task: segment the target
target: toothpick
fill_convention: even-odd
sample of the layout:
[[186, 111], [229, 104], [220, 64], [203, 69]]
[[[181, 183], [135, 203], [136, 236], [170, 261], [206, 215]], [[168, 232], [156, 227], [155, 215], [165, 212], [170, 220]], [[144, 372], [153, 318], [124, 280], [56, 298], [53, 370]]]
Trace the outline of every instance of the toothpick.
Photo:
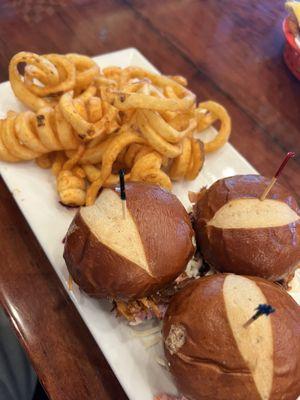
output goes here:
[[265, 315], [267, 316], [276, 311], [271, 305], [265, 304], [261, 304], [255, 309], [256, 313], [242, 326], [245, 328], [246, 328], [259, 318], [260, 316]]
[[126, 200], [122, 200], [122, 209], [123, 219], [126, 219]]
[[68, 282], [68, 289], [69, 291], [73, 291], [73, 280], [71, 275], [69, 273]]
[[276, 182], [278, 177], [287, 163], [289, 159], [294, 157], [296, 153], [292, 152], [288, 152], [285, 157], [283, 161], [272, 179], [271, 180], [269, 184], [264, 191], [261, 197], [260, 198], [261, 201], [265, 200], [265, 199], [269, 193]]
[[120, 170], [119, 172], [120, 190], [120, 195], [122, 203], [122, 207], [123, 219], [126, 219], [126, 198], [125, 185], [125, 181], [124, 177], [125, 173], [124, 170]]

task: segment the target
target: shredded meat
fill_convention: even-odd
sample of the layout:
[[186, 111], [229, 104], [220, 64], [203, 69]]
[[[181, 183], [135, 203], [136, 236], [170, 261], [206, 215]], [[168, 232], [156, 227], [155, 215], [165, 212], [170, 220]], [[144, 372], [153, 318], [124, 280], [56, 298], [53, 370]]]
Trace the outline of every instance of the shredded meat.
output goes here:
[[172, 296], [179, 290], [188, 284], [192, 279], [188, 277], [184, 272], [171, 285], [158, 292], [154, 295], [136, 300], [128, 302], [123, 301], [119, 300], [114, 300], [114, 308], [112, 309], [116, 311], [117, 317], [123, 317], [127, 320], [132, 324], [138, 324], [150, 319], [155, 318], [160, 320], [163, 319], [165, 312]]

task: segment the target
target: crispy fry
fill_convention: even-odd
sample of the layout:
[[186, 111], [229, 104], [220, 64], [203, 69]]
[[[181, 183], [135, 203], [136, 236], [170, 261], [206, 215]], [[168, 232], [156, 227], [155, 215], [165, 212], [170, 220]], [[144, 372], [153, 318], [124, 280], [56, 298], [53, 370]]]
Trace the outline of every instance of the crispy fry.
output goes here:
[[39, 156], [40, 154], [28, 148], [24, 145], [20, 143], [17, 137], [16, 130], [15, 131], [16, 125], [16, 114], [13, 112], [8, 113], [6, 121], [5, 121], [1, 131], [2, 141], [4, 146], [12, 156], [17, 158], [19, 160], [30, 160], [35, 158]]
[[191, 145], [192, 143], [192, 155], [188, 169], [184, 177], [188, 180], [192, 180], [196, 178], [201, 170], [203, 166], [205, 157], [204, 147], [203, 143], [199, 140], [192, 138]]
[[72, 173], [72, 171], [67, 170], [63, 170], [58, 173], [57, 180], [57, 189], [59, 196], [61, 202], [66, 205], [73, 206], [81, 206], [85, 204], [86, 192], [85, 187], [85, 183], [84, 179], [80, 178]]
[[[95, 97], [90, 97], [85, 103], [79, 99], [74, 100], [72, 91], [63, 94], [59, 103], [60, 109], [64, 117], [73, 128], [81, 140], [85, 141], [89, 141], [99, 136], [104, 137], [106, 130], [110, 133], [114, 130], [118, 127], [116, 120], [118, 112], [116, 108], [107, 104], [103, 104], [99, 98]], [[103, 116], [103, 107], [105, 107], [106, 111]], [[114, 127], [112, 131], [111, 127], [112, 123]], [[96, 121], [96, 117], [100, 118]], [[101, 103], [102, 110], [100, 107]]]
[[120, 110], [137, 109], [149, 109], [159, 111], [181, 111], [186, 110], [190, 108], [194, 101], [194, 95], [187, 95], [186, 98], [180, 99], [176, 99], [160, 98], [152, 96], [147, 95], [142, 93], [128, 93], [120, 92], [115, 96], [114, 105], [116, 107]]
[[131, 169], [134, 163], [136, 157], [138, 153], [143, 146], [143, 145], [135, 143], [129, 145], [124, 157], [124, 161], [126, 166]]
[[88, 206], [93, 205], [97, 196], [97, 195], [103, 184], [103, 180], [101, 176], [98, 179], [94, 180], [87, 190], [86, 197], [86, 206]]
[[156, 112], [149, 110], [144, 110], [143, 113], [152, 128], [162, 137], [166, 140], [171, 143], [177, 143], [181, 141], [184, 137], [196, 130], [197, 122], [195, 118], [191, 118], [189, 121], [189, 125], [186, 130], [179, 131], [174, 128], [169, 124]]
[[102, 103], [100, 98], [98, 97], [96, 97], [92, 96], [94, 97], [90, 97], [87, 102], [87, 106], [88, 118], [90, 122], [94, 123], [101, 119], [102, 115]]
[[172, 180], [179, 180], [184, 178], [188, 170], [192, 153], [192, 148], [191, 139], [187, 137], [182, 140], [182, 153], [176, 158], [174, 160], [170, 169], [169, 174]]
[[[110, 143], [117, 137], [112, 135], [105, 140], [101, 142], [93, 147], [88, 148], [88, 146], [86, 149], [80, 160], [80, 164], [96, 164], [101, 162], [102, 160], [103, 155], [106, 151], [106, 150]], [[75, 152], [67, 152], [68, 157], [71, 157], [74, 153]]]
[[53, 129], [52, 127], [53, 130], [55, 126], [57, 136], [61, 144], [62, 148], [63, 149], [67, 150], [71, 149], [75, 149], [79, 146], [80, 142], [71, 125], [67, 122], [65, 118], [64, 118], [59, 106], [57, 105], [54, 110], [54, 114], [52, 118], [54, 119], [55, 123]]
[[52, 161], [52, 154], [50, 153], [46, 154], [44, 154], [36, 158], [36, 163], [39, 167], [43, 169], [47, 169], [51, 168], [53, 162]]
[[118, 136], [113, 139], [109, 144], [106, 149], [102, 157], [102, 163], [101, 176], [104, 182], [111, 174], [113, 164], [117, 158], [118, 154], [127, 146], [132, 143], [144, 143], [144, 139], [132, 132], [124, 133]]
[[[210, 101], [201, 103], [196, 108], [195, 95], [187, 89], [187, 80], [181, 76], [165, 76], [150, 72], [138, 67], [121, 68], [114, 66], [105, 68], [101, 71], [95, 62], [87, 56], [76, 54], [59, 55], [55, 54], [41, 55], [25, 52], [20, 52], [12, 58], [9, 68], [11, 84], [16, 96], [33, 111], [27, 111], [20, 113], [8, 112], [7, 118], [0, 120], [0, 160], [15, 162], [35, 159], [40, 168], [51, 168], [52, 172], [57, 178], [57, 188], [62, 204], [78, 206], [92, 204], [101, 188], [117, 184], [120, 179], [116, 173], [121, 167], [126, 169], [125, 180], [150, 182], [171, 190], [172, 186], [171, 180], [185, 179], [190, 180], [195, 179], [203, 165], [205, 153], [218, 149], [228, 140], [231, 128], [231, 122], [226, 110], [220, 104]], [[201, 132], [214, 124], [217, 120], [222, 123], [216, 137], [211, 141], [204, 144], [199, 140], [194, 138], [196, 131]], [[148, 303], [142, 307], [150, 307]]]
[[[35, 74], [31, 74], [30, 78], [30, 82], [31, 83], [27, 82], [27, 88], [33, 93], [40, 97], [44, 97], [46, 96], [64, 92], [72, 89], [75, 83], [76, 75], [76, 71], [74, 66], [65, 56], [56, 54], [47, 54], [49, 55], [40, 56], [39, 59], [43, 58], [49, 61], [55, 68], [59, 74], [59, 79], [57, 85], [49, 85], [49, 74], [45, 74], [39, 75], [39, 67], [35, 64]], [[38, 86], [33, 82], [33, 78], [40, 80], [45, 86]], [[28, 75], [28, 69], [25, 68], [25, 75], [29, 76]]]
[[85, 149], [85, 147], [82, 143], [78, 148], [76, 152], [73, 157], [72, 157], [67, 161], [64, 164], [62, 169], [65, 170], [72, 170], [79, 161], [84, 153]]
[[16, 97], [21, 101], [28, 107], [33, 110], [37, 110], [40, 108], [47, 106], [52, 103], [53, 105], [53, 100], [49, 100], [43, 99], [38, 96], [30, 91], [18, 70], [18, 64], [24, 63], [32, 65], [36, 67], [35, 71], [39, 70], [40, 78], [44, 82], [47, 76], [50, 84], [55, 85], [59, 82], [59, 77], [58, 72], [54, 65], [52, 64], [46, 59], [33, 53], [21, 52], [13, 57], [10, 62], [9, 67], [9, 79], [13, 90]]
[[207, 143], [204, 143], [204, 147], [205, 153], [211, 152], [216, 150], [223, 146], [228, 140], [231, 132], [231, 120], [225, 108], [219, 104], [212, 101], [208, 101], [199, 104], [200, 108], [207, 110], [213, 114], [217, 119], [221, 121], [221, 126], [219, 131], [216, 137], [211, 141]]
[[82, 166], [82, 167], [84, 171], [85, 172], [88, 179], [91, 183], [95, 181], [101, 177], [101, 169], [91, 164], [86, 164]]
[[51, 168], [53, 175], [58, 176], [58, 175], [62, 170], [64, 164], [66, 160], [66, 158], [64, 154], [64, 152], [57, 152], [54, 157], [54, 161]]
[[174, 158], [180, 155], [182, 150], [180, 145], [176, 146], [170, 143], [165, 140], [151, 128], [146, 118], [143, 113], [143, 111], [139, 111], [137, 115], [137, 119], [139, 127], [144, 137], [151, 146], [160, 153], [165, 156], [170, 158]]
[[0, 120], [0, 159], [7, 162], [16, 162], [20, 161], [20, 159], [12, 154], [7, 148], [4, 144], [2, 138], [4, 129], [6, 129], [6, 120]]
[[93, 81], [95, 77], [99, 74], [99, 68], [97, 64], [90, 58], [86, 56], [72, 53], [66, 54], [66, 57], [75, 67], [76, 71], [76, 78], [74, 88], [77, 91], [81, 91], [87, 89]]
[[73, 168], [72, 173], [76, 176], [80, 178], [86, 178], [86, 174], [83, 168], [82, 168], [78, 166], [77, 166]]
[[170, 178], [166, 173], [159, 169], [155, 168], [150, 168], [149, 170], [143, 171], [139, 174], [139, 181], [141, 181], [151, 183], [159, 186], [164, 188], [168, 190], [172, 190], [172, 184]]
[[204, 109], [200, 108], [199, 108], [195, 110], [195, 113], [198, 120], [197, 123], [197, 127], [199, 132], [200, 132], [208, 128], [213, 125], [213, 124], [217, 119], [217, 117], [213, 114]]
[[92, 123], [89, 122], [85, 119], [80, 114], [76, 108], [75, 104], [80, 105], [79, 100], [74, 104], [73, 97], [73, 92], [66, 92], [60, 99], [59, 106], [60, 104], [60, 109], [65, 118], [70, 124], [76, 132], [81, 140], [86, 140], [91, 139], [95, 134], [95, 129]]
[[90, 97], [95, 96], [97, 91], [97, 90], [96, 86], [92, 85], [91, 84], [88, 88], [79, 95], [75, 97], [76, 100], [80, 100], [84, 103], [88, 101]]
[[162, 157], [156, 152], [151, 152], [151, 153], [144, 155], [137, 160], [133, 166], [130, 173], [130, 180], [137, 181], [141, 176], [145, 176], [146, 171], [150, 170], [151, 168], [154, 169], [160, 169], [162, 161]]

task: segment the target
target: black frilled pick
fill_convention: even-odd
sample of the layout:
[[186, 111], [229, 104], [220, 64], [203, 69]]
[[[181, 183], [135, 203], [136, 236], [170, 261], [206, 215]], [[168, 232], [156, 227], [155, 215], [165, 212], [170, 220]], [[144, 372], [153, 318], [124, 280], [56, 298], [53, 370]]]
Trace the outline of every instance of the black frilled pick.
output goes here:
[[244, 324], [244, 327], [248, 327], [251, 323], [258, 319], [260, 316], [265, 315], [267, 316], [275, 312], [276, 311], [271, 305], [265, 304], [261, 304], [255, 309], [256, 313]]
[[119, 176], [120, 190], [120, 194], [121, 200], [126, 200], [125, 181], [125, 172], [122, 168], [119, 172]]

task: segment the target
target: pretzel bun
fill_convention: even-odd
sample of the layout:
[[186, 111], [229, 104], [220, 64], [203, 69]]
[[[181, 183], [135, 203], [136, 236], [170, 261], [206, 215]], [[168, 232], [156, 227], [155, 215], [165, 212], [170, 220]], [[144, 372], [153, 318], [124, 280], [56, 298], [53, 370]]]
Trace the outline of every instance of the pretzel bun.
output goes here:
[[220, 271], [246, 275], [256, 275], [272, 281], [283, 280], [290, 280], [300, 260], [300, 214], [296, 199], [283, 187], [277, 182], [265, 200], [261, 201], [260, 197], [269, 183], [270, 179], [257, 175], [238, 175], [216, 181], [209, 189], [203, 189], [198, 195], [198, 200], [194, 206], [194, 218], [197, 244], [204, 258], [211, 266]]
[[[163, 329], [165, 352], [172, 374], [181, 393], [190, 400], [296, 400], [300, 392], [300, 307], [280, 286], [260, 278], [228, 274], [218, 274], [196, 280], [175, 295], [172, 299], [165, 316]], [[259, 304], [270, 304], [277, 310], [269, 316], [262, 315], [247, 327], [243, 326], [254, 314]]]
[[122, 207], [122, 201], [118, 192], [118, 187], [104, 189], [101, 193], [93, 206], [81, 208], [75, 217], [66, 236], [64, 256], [69, 272], [76, 283], [89, 295], [99, 298], [109, 297], [114, 298], [130, 299], [139, 298], [150, 295], [173, 280], [185, 270], [187, 264], [194, 252], [194, 247], [192, 241], [194, 233], [187, 213], [183, 206], [176, 196], [157, 186], [141, 183], [126, 183], [126, 189], [127, 207], [126, 218], [123, 218]]

